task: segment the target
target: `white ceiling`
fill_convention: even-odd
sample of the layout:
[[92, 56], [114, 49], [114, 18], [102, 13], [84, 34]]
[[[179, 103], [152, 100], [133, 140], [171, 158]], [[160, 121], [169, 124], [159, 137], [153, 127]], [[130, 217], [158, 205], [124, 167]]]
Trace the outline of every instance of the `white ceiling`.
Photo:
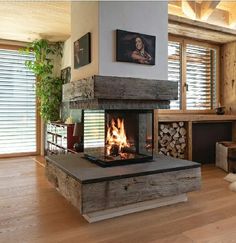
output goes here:
[[2, 1], [0, 0], [0, 39], [5, 40], [14, 40], [18, 41], [29, 42], [35, 39], [45, 38], [51, 41], [63, 41], [69, 38], [70, 34], [70, 2], [58, 1], [59, 2], [53, 1]]

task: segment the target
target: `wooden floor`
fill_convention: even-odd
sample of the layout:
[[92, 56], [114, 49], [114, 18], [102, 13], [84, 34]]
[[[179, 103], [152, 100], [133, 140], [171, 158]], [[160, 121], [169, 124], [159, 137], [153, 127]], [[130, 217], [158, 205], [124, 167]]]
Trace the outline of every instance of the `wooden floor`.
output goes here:
[[72, 242], [87, 243], [91, 242], [134, 243], [156, 242], [183, 243], [195, 242], [204, 243], [222, 243], [236, 242], [236, 194], [228, 190], [228, 183], [223, 180], [224, 172], [211, 166], [207, 166], [203, 168], [203, 179], [202, 190], [199, 192], [190, 193], [188, 202], [156, 209], [112, 219], [97, 223], [89, 224], [81, 217], [77, 210], [66, 201], [47, 181], [44, 176], [44, 168], [31, 158], [19, 158], [15, 159], [0, 159], [0, 242], [3, 243], [19, 242], [24, 243], [28, 242], [32, 243], [37, 242]]

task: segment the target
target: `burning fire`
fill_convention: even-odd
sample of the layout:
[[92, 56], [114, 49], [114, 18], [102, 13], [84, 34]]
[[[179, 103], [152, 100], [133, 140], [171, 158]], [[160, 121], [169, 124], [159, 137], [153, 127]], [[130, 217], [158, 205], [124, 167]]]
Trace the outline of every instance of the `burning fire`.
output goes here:
[[109, 156], [109, 155], [116, 156], [120, 155], [122, 157], [123, 152], [122, 149], [126, 147], [130, 147], [130, 145], [127, 140], [126, 134], [124, 126], [124, 119], [122, 119], [118, 118], [117, 120], [113, 119], [112, 118], [110, 127], [108, 127], [106, 139], [106, 155]]

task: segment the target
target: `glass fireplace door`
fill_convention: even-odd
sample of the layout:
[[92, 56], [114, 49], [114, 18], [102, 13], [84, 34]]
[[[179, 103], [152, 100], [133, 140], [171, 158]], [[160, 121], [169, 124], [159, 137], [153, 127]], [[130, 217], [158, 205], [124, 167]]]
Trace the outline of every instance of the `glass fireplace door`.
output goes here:
[[135, 163], [143, 162], [152, 160], [153, 154], [153, 111], [145, 110], [115, 110], [93, 111], [84, 110], [84, 151], [87, 158], [102, 165], [107, 166]]

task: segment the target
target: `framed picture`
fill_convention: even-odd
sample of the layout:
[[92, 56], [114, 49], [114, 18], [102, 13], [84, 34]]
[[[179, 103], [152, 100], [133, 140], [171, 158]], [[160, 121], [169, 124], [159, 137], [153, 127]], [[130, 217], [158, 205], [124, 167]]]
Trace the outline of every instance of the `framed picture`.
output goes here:
[[91, 61], [91, 35], [92, 34], [88, 33], [76, 41], [74, 43], [74, 68], [76, 69], [86, 65], [90, 63]]
[[62, 79], [64, 84], [67, 83], [69, 83], [71, 79], [71, 67], [67, 67], [61, 70], [61, 79]]
[[151, 65], [155, 65], [155, 55], [156, 37], [154, 36], [143, 34], [121, 30], [116, 30], [116, 61], [125, 62], [129, 62], [141, 64]]

